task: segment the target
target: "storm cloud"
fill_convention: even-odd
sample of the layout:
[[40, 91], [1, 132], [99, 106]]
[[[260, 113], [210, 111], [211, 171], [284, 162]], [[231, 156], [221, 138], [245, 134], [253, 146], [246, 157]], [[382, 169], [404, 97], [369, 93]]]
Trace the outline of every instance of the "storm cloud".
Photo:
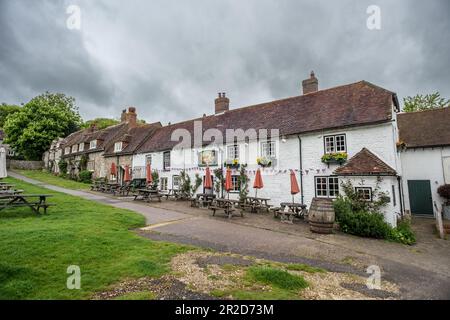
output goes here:
[[[131, 105], [136, 106], [140, 117], [148, 121], [173, 122], [212, 113], [214, 99], [218, 92], [227, 92], [233, 108], [300, 94], [300, 83], [314, 69], [321, 89], [362, 80], [366, 80], [398, 93], [399, 97], [437, 91], [450, 99], [450, 39], [449, 1], [369, 1], [229, 0], [99, 1], [52, 1], [0, 0], [0, 102], [20, 104], [45, 91], [62, 92], [75, 97], [81, 113], [85, 119], [96, 117], [118, 117], [122, 108]], [[378, 5], [381, 10], [381, 30], [369, 30], [366, 26], [368, 5]], [[66, 12], [68, 5], [78, 5], [81, 11], [81, 29], [69, 30], [65, 24], [69, 16]]]

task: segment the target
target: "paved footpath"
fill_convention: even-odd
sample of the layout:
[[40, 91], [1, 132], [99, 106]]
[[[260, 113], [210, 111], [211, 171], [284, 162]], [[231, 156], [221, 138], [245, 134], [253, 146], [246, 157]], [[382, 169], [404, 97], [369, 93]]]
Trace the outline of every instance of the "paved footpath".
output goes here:
[[109, 196], [91, 192], [67, 189], [47, 184], [25, 177], [14, 172], [9, 172], [9, 176], [56, 191], [76, 196], [120, 208], [132, 210], [146, 217], [147, 227], [138, 231], [139, 234], [150, 239], [189, 244], [220, 251], [238, 253], [277, 261], [288, 262], [305, 263], [338, 272], [347, 272], [364, 275], [366, 267], [374, 264], [380, 266], [383, 271], [383, 278], [399, 285], [403, 299], [450, 299], [450, 277], [445, 268], [434, 270], [433, 265], [426, 265], [419, 267], [397, 257], [396, 252], [385, 250], [375, 241], [373, 247], [355, 246], [353, 242], [337, 241], [335, 237], [328, 240], [310, 238], [303, 235], [291, 234], [245, 225], [238, 224], [207, 216], [200, 216], [162, 208], [157, 208], [141, 203], [133, 202], [128, 198], [120, 199]]

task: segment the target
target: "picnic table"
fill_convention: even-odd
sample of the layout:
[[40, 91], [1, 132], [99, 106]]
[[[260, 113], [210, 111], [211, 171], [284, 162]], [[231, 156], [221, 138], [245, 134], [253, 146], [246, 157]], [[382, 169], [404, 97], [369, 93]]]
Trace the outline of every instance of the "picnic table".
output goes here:
[[[226, 215], [227, 215], [229, 219], [233, 217], [233, 213], [236, 209], [240, 202], [239, 200], [235, 200], [222, 198], [219, 198], [214, 200], [213, 204], [208, 208], [213, 211], [213, 216], [215, 216], [216, 211], [221, 210], [223, 210]], [[241, 217], [245, 217], [242, 211], [240, 213]]]
[[271, 206], [267, 202], [271, 200], [267, 198], [250, 197], [246, 197], [245, 201], [240, 205], [245, 209], [250, 209], [250, 212], [255, 213], [257, 213], [260, 209], [265, 210], [268, 212]]
[[137, 189], [135, 194], [134, 195], [134, 200], [144, 200], [148, 202], [149, 202], [154, 199], [156, 199], [160, 202], [163, 195], [157, 190], [153, 189]]
[[0, 190], [10, 190], [12, 188], [16, 186], [12, 184], [8, 184], [4, 183], [5, 184], [0, 184]]
[[100, 191], [103, 189], [101, 188], [105, 186], [105, 184], [106, 184], [104, 180], [94, 180], [90, 187], [91, 187], [92, 192], [93, 191]]
[[213, 202], [216, 197], [216, 195], [211, 193], [200, 193], [195, 196], [196, 197], [191, 198], [191, 206], [196, 207], [201, 207], [199, 206], [206, 207], [204, 206], [208, 207], [211, 206]]
[[40, 208], [43, 208], [45, 214], [48, 207], [54, 205], [47, 203], [47, 197], [51, 197], [54, 195], [42, 194], [0, 194], [0, 211], [4, 209], [22, 207], [29, 206], [35, 213], [40, 214]]
[[298, 203], [286, 202], [280, 204], [280, 207], [272, 209], [274, 213], [274, 217], [276, 218], [280, 216], [282, 222], [291, 223], [292, 225], [294, 218], [303, 218], [306, 214], [307, 210], [306, 209], [306, 205]]
[[120, 184], [116, 182], [108, 182], [101, 186], [100, 191], [108, 193], [112, 193], [114, 194], [117, 189], [120, 188]]
[[178, 199], [179, 193], [179, 189], [167, 189], [169, 190], [164, 190], [159, 193], [164, 197], [166, 197], [166, 200], [169, 200], [169, 198]]
[[0, 190], [0, 195], [10, 195], [19, 194], [24, 192], [24, 190], [17, 190], [12, 189], [8, 190]]

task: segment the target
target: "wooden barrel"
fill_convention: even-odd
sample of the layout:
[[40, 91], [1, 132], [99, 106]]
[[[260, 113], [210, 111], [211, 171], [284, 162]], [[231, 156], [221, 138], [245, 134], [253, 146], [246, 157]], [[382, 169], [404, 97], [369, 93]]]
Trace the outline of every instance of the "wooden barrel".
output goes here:
[[330, 234], [333, 232], [333, 228], [335, 220], [335, 214], [333, 204], [331, 199], [323, 198], [313, 198], [310, 208], [308, 217], [311, 231], [316, 233], [323, 234]]

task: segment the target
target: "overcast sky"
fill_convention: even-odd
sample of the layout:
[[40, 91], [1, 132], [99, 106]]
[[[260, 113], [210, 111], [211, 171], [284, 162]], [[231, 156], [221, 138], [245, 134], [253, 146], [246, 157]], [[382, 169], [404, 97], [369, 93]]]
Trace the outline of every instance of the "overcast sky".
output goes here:
[[[239, 107], [301, 94], [300, 83], [314, 69], [321, 89], [358, 81], [364, 79], [398, 93], [400, 99], [407, 95], [440, 91], [444, 97], [450, 98], [450, 0], [414, 1], [379, 1], [221, 0], [175, 0], [127, 1], [117, 0], [55, 1], [0, 0], [0, 101], [12, 104], [25, 103], [34, 96], [46, 91], [61, 92], [75, 97], [81, 113], [85, 120], [95, 117], [118, 117], [125, 106], [135, 106], [140, 117], [149, 122], [160, 121], [164, 124], [213, 113], [216, 92], [226, 92], [231, 101], [231, 107]], [[368, 16], [366, 12], [368, 5], [378, 5], [381, 10], [381, 30], [369, 30], [366, 25]], [[67, 29], [68, 5], [78, 5], [81, 11], [81, 29]]]

